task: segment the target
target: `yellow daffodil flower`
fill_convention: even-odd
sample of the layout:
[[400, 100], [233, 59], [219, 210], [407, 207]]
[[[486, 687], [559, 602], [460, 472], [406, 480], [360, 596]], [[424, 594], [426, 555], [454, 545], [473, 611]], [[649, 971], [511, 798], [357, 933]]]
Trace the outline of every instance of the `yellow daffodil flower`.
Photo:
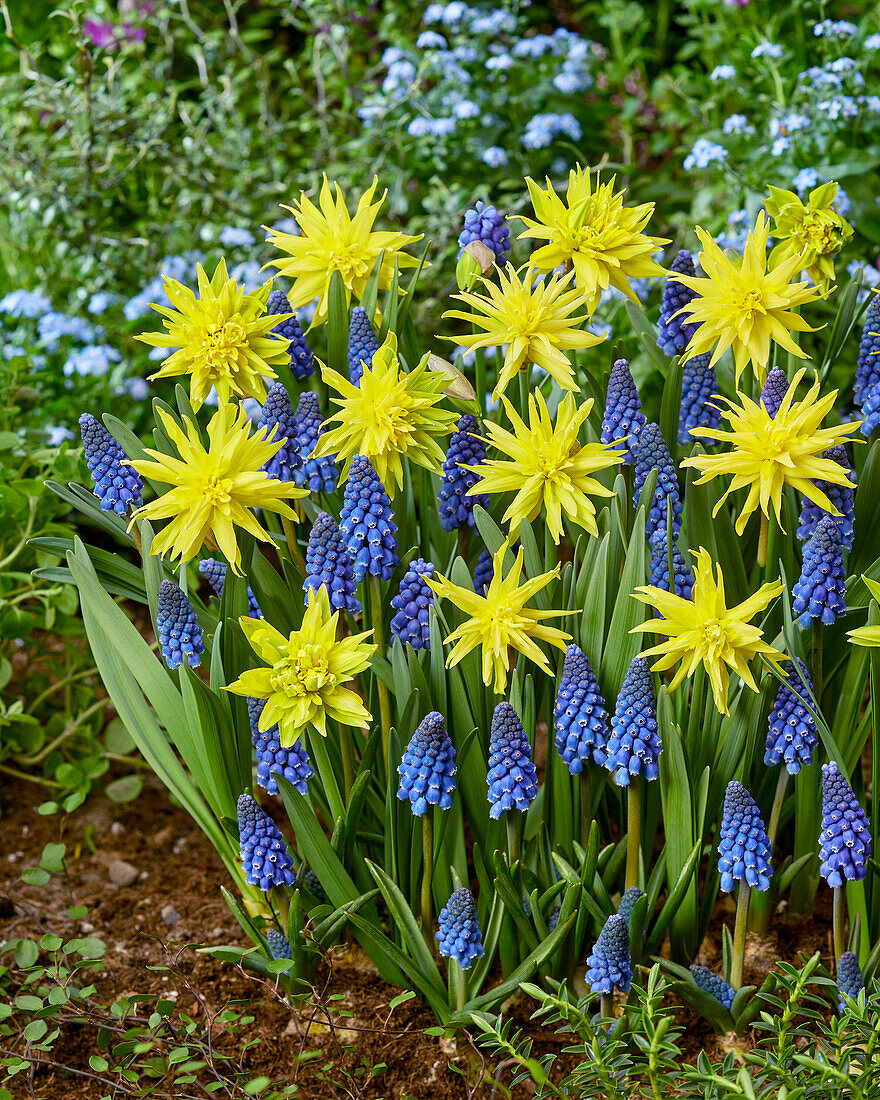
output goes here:
[[837, 182], [828, 182], [814, 189], [809, 195], [806, 205], [796, 193], [769, 185], [770, 197], [765, 200], [765, 208], [774, 220], [772, 236], [779, 241], [771, 253], [769, 261], [772, 266], [796, 256], [801, 269], [825, 291], [834, 278], [834, 257], [853, 236], [853, 227], [832, 207], [838, 188]]

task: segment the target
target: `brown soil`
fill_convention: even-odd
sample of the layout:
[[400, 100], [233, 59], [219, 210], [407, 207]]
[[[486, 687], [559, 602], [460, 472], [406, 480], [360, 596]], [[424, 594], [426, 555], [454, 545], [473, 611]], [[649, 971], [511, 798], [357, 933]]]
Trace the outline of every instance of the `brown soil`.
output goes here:
[[[173, 999], [179, 1009], [203, 1020], [234, 1001], [255, 1020], [235, 1037], [219, 1026], [215, 1036], [217, 1050], [235, 1059], [249, 1072], [299, 1084], [302, 1100], [348, 1097], [366, 1100], [459, 1100], [509, 1095], [492, 1087], [495, 1070], [486, 1056], [486, 1086], [477, 1092], [482, 1057], [463, 1033], [448, 1039], [423, 1034], [437, 1022], [416, 998], [392, 1010], [389, 1003], [400, 991], [383, 983], [366, 957], [357, 949], [340, 946], [317, 973], [316, 986], [338, 1015], [334, 1029], [314, 1007], [294, 1011], [277, 1000], [272, 988], [254, 975], [195, 952], [198, 945], [246, 944], [218, 889], [229, 880], [213, 850], [183, 809], [174, 806], [156, 781], [149, 777], [138, 800], [122, 807], [96, 793], [71, 818], [39, 817], [34, 810], [44, 795], [22, 784], [15, 794], [6, 786], [0, 825], [0, 940], [45, 934], [97, 936], [107, 944], [104, 969], [96, 979], [98, 997], [107, 1004], [121, 994], [150, 993]], [[33, 1095], [48, 1100], [93, 1100], [107, 1090], [90, 1078], [73, 1075], [69, 1069], [89, 1070], [88, 1056], [98, 1053], [93, 1029], [71, 1025], [65, 1028], [49, 1063], [35, 1074]], [[796, 962], [798, 952], [820, 950], [828, 963], [830, 922], [820, 890], [820, 911], [802, 924], [782, 925], [782, 935], [751, 946], [744, 979], [757, 981], [779, 957]], [[18, 877], [23, 869], [37, 865], [45, 843], [60, 841], [67, 845], [68, 872], [42, 887], [25, 886]], [[713, 1060], [722, 1057], [726, 1049], [703, 1020], [689, 1010], [678, 1010], [688, 1062], [703, 1048]], [[529, 1005], [514, 1002], [508, 1008], [535, 1038], [534, 1057], [552, 1049], [558, 1054], [568, 1039], [528, 1023]], [[699, 961], [718, 966], [721, 923], [733, 921], [721, 906]], [[130, 886], [113, 886], [107, 868], [118, 858], [132, 864], [140, 874]], [[361, 1085], [346, 1082], [362, 1065], [387, 1066], [383, 1074]], [[67, 919], [68, 906], [88, 906], [86, 925]], [[162, 909], [172, 904], [181, 918], [170, 926], [163, 920]], [[529, 1098], [534, 1089], [523, 1083], [511, 1095]], [[242, 1040], [261, 1040], [242, 1054]], [[569, 1069], [569, 1058], [561, 1056], [558, 1068]], [[509, 1086], [509, 1066], [499, 1076]]]

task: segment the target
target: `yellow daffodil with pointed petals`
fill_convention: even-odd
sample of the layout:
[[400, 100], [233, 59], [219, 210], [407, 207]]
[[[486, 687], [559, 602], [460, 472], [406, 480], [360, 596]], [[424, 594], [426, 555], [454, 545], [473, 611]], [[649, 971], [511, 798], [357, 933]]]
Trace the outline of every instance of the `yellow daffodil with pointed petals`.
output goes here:
[[823, 452], [843, 442], [861, 426], [859, 421], [821, 429], [820, 424], [833, 407], [838, 391], [832, 391], [820, 398], [817, 380], [801, 401], [794, 401], [794, 394], [805, 372], [802, 367], [795, 376], [775, 417], [771, 417], [762, 403], [757, 404], [741, 392], [737, 392], [738, 403], [726, 398], [717, 399], [725, 406], [721, 412], [730, 424], [729, 429], [694, 428], [691, 434], [720, 443], [730, 443], [732, 449], [723, 453], [698, 455], [685, 459], [681, 465], [697, 468], [704, 475], [694, 484], [702, 484], [718, 476], [731, 475], [730, 485], [715, 507], [713, 515], [717, 513], [730, 493], [748, 487], [748, 495], [736, 523], [736, 533], [742, 534], [750, 515], [758, 508], [768, 519], [771, 505], [781, 526], [781, 503], [784, 486], [789, 484], [824, 510], [836, 515], [841, 514], [816, 482], [823, 481], [848, 487], [847, 471], [835, 461], [822, 457]]
[[322, 369], [323, 382], [340, 394], [334, 400], [339, 409], [330, 416], [313, 453], [315, 457], [334, 455], [346, 465], [354, 454], [365, 455], [370, 461], [391, 498], [403, 482], [403, 458], [434, 472], [440, 469], [444, 455], [433, 436], [448, 434], [457, 418], [457, 413], [439, 407], [450, 381], [444, 373], [428, 369], [428, 354], [410, 373], [403, 370], [398, 359], [396, 335], [389, 333], [380, 348], [374, 353], [371, 366], [366, 366], [358, 385], [353, 385], [346, 377], [326, 367]]
[[806, 205], [795, 192], [769, 186], [770, 197], [765, 200], [765, 207], [774, 221], [772, 236], [780, 241], [771, 252], [769, 263], [773, 265], [797, 256], [801, 270], [805, 271], [813, 282], [825, 290], [834, 278], [834, 257], [853, 236], [853, 228], [833, 207], [838, 188], [837, 182], [826, 182], [809, 193]]
[[571, 637], [563, 631], [543, 624], [543, 620], [575, 613], [566, 611], [528, 609], [524, 605], [559, 574], [559, 564], [553, 570], [521, 583], [524, 553], [521, 546], [507, 577], [503, 576], [503, 561], [509, 545], [506, 540], [493, 557], [494, 573], [484, 597], [469, 588], [462, 588], [440, 575], [424, 578], [439, 598], [446, 598], [469, 618], [446, 637], [446, 644], [455, 643], [445, 663], [450, 669], [476, 647], [482, 648], [482, 676], [484, 684], [498, 695], [505, 694], [510, 666], [510, 648], [516, 649], [550, 676], [552, 671], [544, 653], [535, 642], [540, 641], [564, 650]]
[[[874, 625], [856, 628], [846, 632], [852, 644], [873, 648], [880, 647], [880, 625]], [[861, 577], [874, 600], [880, 603], [880, 583], [865, 576]]]
[[337, 638], [339, 611], [331, 614], [326, 590], [322, 587], [316, 595], [312, 592], [304, 613], [301, 627], [286, 637], [264, 620], [241, 616], [240, 623], [250, 646], [266, 666], [246, 671], [226, 689], [234, 694], [267, 700], [259, 718], [259, 730], [264, 731], [278, 724], [282, 747], [290, 747], [309, 724], [325, 737], [327, 717], [347, 726], [367, 728], [372, 719], [360, 696], [348, 685], [357, 674], [367, 669], [377, 646], [363, 642], [372, 632]]
[[772, 342], [802, 359], [809, 358], [791, 337], [790, 331], [816, 331], [793, 309], [825, 296], [820, 288], [803, 282], [791, 284], [791, 279], [800, 269], [800, 259], [794, 256], [768, 267], [766, 253], [770, 222], [761, 211], [749, 233], [742, 258], [726, 255], [701, 227], [695, 229], [703, 248], [698, 258], [705, 278], [674, 273], [669, 277], [684, 284], [697, 295], [678, 312], [688, 314], [687, 321], [698, 325], [683, 355], [684, 362], [712, 350], [711, 365], [716, 363], [729, 347], [733, 353], [737, 386], [744, 370], [751, 363], [758, 382], [763, 384]]
[[630, 284], [630, 279], [666, 274], [653, 257], [669, 240], [648, 236], [643, 231], [655, 210], [652, 202], [633, 207], [623, 206], [624, 191], [614, 193], [615, 178], [592, 187], [590, 172], [579, 165], [571, 171], [564, 201], [556, 192], [548, 177], [545, 190], [529, 177], [526, 182], [535, 212], [535, 219], [518, 216], [528, 228], [518, 237], [548, 242], [532, 253], [531, 261], [539, 271], [548, 272], [563, 264], [570, 264], [575, 272], [577, 286], [585, 298], [588, 310], [592, 313], [598, 305], [601, 291], [613, 286], [633, 301], [638, 300]]
[[210, 281], [202, 266], [197, 267], [198, 294], [178, 281], [164, 277], [165, 294], [174, 308], [152, 303], [152, 308], [164, 317], [165, 333], [143, 333], [135, 338], [153, 347], [175, 349], [151, 378], [157, 379], [190, 375], [190, 401], [197, 412], [214, 388], [220, 405], [226, 404], [231, 396], [252, 397], [262, 402], [267, 394], [263, 378], [277, 378], [272, 366], [287, 364], [289, 360], [289, 339], [271, 334], [272, 328], [291, 314], [272, 315], [265, 313], [272, 280], [254, 292], [247, 293], [228, 275], [225, 260], [220, 260]]
[[384, 202], [387, 191], [376, 202], [372, 202], [378, 183], [377, 177], [359, 199], [354, 217], [350, 216], [340, 185], [334, 182], [335, 196], [325, 174], [316, 206], [303, 191], [293, 207], [283, 207], [292, 214], [300, 229], [299, 236], [266, 227], [269, 242], [288, 256], [269, 264], [282, 275], [295, 280], [288, 296], [293, 310], [320, 298], [314, 324], [326, 321], [330, 281], [334, 272], [340, 272], [348, 301], [353, 297], [360, 302], [368, 277], [380, 253], [384, 253], [379, 279], [379, 289], [390, 289], [396, 264], [399, 269], [415, 266], [418, 261], [400, 250], [422, 239], [398, 232], [379, 232], [372, 230], [375, 219]]
[[152, 459], [128, 462], [145, 478], [174, 486], [167, 493], [136, 511], [131, 519], [171, 520], [152, 541], [151, 553], [157, 555], [167, 552], [174, 558], [190, 561], [204, 544], [220, 549], [235, 572], [240, 573], [240, 555], [235, 532], [236, 525], [260, 540], [275, 544], [252, 512], [256, 507], [293, 519], [297, 518], [286, 501], [306, 495], [308, 491], [268, 477], [262, 467], [280, 448], [284, 439], [266, 440], [264, 430], [251, 435], [245, 410], [224, 404], [213, 415], [208, 426], [209, 447], [205, 450], [196, 424], [185, 418], [183, 432], [172, 417], [161, 408], [158, 414], [165, 432], [181, 457], [177, 458], [149, 448], [145, 451]]
[[719, 564], [715, 580], [709, 552], [702, 547], [693, 554], [696, 559], [692, 596], [689, 600], [652, 585], [637, 587], [633, 594], [635, 599], [656, 609], [662, 617], [654, 617], [634, 628], [630, 633], [643, 632], [667, 636], [665, 640], [641, 653], [645, 657], [660, 655], [652, 667], [655, 671], [666, 671], [681, 662], [667, 690], [672, 691], [687, 677], [691, 677], [702, 662], [710, 682], [716, 707], [721, 714], [728, 715], [729, 669], [733, 669], [752, 691], [758, 690], [748, 662], [759, 654], [778, 668], [788, 657], [764, 641], [762, 630], [749, 622], [755, 615], [765, 609], [782, 591], [781, 581], [764, 584], [756, 593], [731, 609], [726, 606], [723, 575]]
[[503, 366], [493, 394], [496, 399], [505, 391], [510, 382], [525, 365], [533, 363], [547, 372], [566, 390], [578, 390], [571, 365], [565, 351], [594, 347], [604, 339], [577, 327], [586, 315], [571, 316], [572, 311], [583, 305], [583, 293], [571, 286], [574, 271], [560, 279], [555, 273], [549, 281], [539, 280], [535, 270], [529, 266], [521, 282], [512, 264], [498, 272], [498, 285], [487, 279], [482, 279], [486, 294], [463, 293], [454, 296], [473, 309], [473, 314], [451, 309], [444, 314], [444, 318], [456, 318], [485, 329], [484, 333], [447, 338], [468, 348], [499, 347], [507, 343]]
[[538, 390], [529, 396], [528, 408], [529, 422], [527, 426], [506, 398], [501, 398], [513, 428], [512, 432], [496, 424], [487, 424], [488, 442], [509, 458], [505, 460], [493, 459], [474, 467], [466, 467], [481, 476], [468, 495], [514, 491], [516, 495], [501, 520], [509, 524], [511, 537], [516, 537], [522, 520], [534, 520], [545, 506], [547, 525], [557, 546], [563, 534], [562, 514], [594, 536], [598, 533], [595, 506], [590, 496], [610, 497], [615, 494], [590, 475], [619, 464], [626, 450], [601, 443], [580, 443], [578, 435], [593, 406], [592, 399], [576, 403], [573, 393], [566, 394], [558, 409], [555, 424], [551, 421], [543, 395]]

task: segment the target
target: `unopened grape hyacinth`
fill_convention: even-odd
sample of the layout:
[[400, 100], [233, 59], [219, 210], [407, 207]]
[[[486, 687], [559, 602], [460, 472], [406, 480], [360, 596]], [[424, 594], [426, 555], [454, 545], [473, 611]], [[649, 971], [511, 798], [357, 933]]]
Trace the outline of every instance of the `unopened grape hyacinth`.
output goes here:
[[[840, 444], [825, 452], [822, 457], [836, 462], [846, 470], [851, 485], [845, 486], [819, 480], [815, 483], [817, 488], [825, 494], [841, 514], [837, 519], [839, 536], [844, 549], [848, 551], [852, 548], [854, 533], [854, 505], [856, 477], [855, 471], [849, 461], [845, 445]], [[802, 505], [796, 534], [800, 540], [805, 541], [813, 536], [821, 520], [831, 514], [825, 511], [806, 496], [802, 500]]]
[[[216, 559], [208, 558], [200, 561], [198, 566], [200, 574], [204, 577], [218, 597], [222, 596], [227, 570], [227, 564]], [[262, 618], [262, 614], [252, 590], [248, 586], [247, 590], [248, 608], [248, 615], [253, 618]]]
[[679, 282], [674, 276], [679, 273], [689, 276], [695, 276], [696, 272], [690, 252], [680, 249], [670, 266], [670, 274], [665, 283], [661, 302], [657, 344], [664, 353], [669, 356], [681, 355], [687, 346], [697, 326], [687, 321], [687, 316], [679, 311], [696, 296], [694, 291]]
[[493, 252], [497, 261], [503, 261], [511, 249], [510, 231], [502, 214], [498, 212], [495, 206], [478, 200], [474, 207], [466, 211], [464, 217], [464, 227], [458, 238], [459, 254], [471, 243], [478, 242], [484, 245]]
[[714, 368], [711, 364], [711, 353], [705, 353], [693, 357], [684, 364], [682, 376], [682, 397], [679, 415], [678, 442], [682, 446], [691, 444], [695, 441], [691, 430], [702, 428], [717, 429], [721, 426], [721, 410], [715, 400], [719, 392], [717, 376]]
[[605, 409], [602, 425], [601, 442], [607, 444], [617, 444], [625, 441], [626, 452], [623, 458], [623, 463], [633, 464], [639, 435], [646, 421], [646, 417], [642, 411], [640, 398], [626, 359], [618, 359], [613, 364], [608, 383]]
[[[306, 340], [299, 320], [295, 314], [273, 327], [272, 332], [289, 340], [290, 370], [297, 380], [305, 380], [314, 374], [314, 355]], [[272, 290], [267, 301], [266, 311], [270, 314], [280, 314], [293, 313], [289, 300], [281, 290]]]
[[790, 385], [789, 380], [784, 371], [775, 367], [767, 373], [760, 399], [762, 404], [771, 418], [775, 418], [788, 391]]
[[169, 668], [174, 669], [179, 667], [185, 659], [192, 668], [198, 666], [204, 649], [203, 633], [191, 603], [182, 590], [170, 580], [163, 579], [158, 588], [157, 629], [161, 651]]
[[510, 703], [503, 701], [496, 706], [491, 723], [487, 780], [490, 815], [494, 820], [512, 809], [526, 811], [537, 794], [537, 773], [532, 759], [530, 745], [518, 716]]
[[111, 510], [123, 516], [131, 509], [140, 507], [143, 503], [142, 495], [143, 483], [138, 473], [128, 465], [125, 451], [106, 428], [90, 414], [84, 412], [79, 419], [86, 462], [93, 482], [93, 492], [100, 502], [101, 510]]
[[699, 988], [713, 997], [725, 1008], [731, 1011], [736, 993], [732, 986], [710, 969], [702, 965], [692, 964], [689, 969], [695, 983]]
[[840, 772], [836, 762], [832, 761], [822, 766], [822, 813], [819, 843], [820, 872], [830, 888], [842, 887], [846, 881], [862, 881], [867, 874], [867, 861], [871, 853], [871, 838], [868, 820], [846, 777]]
[[249, 793], [243, 793], [239, 797], [237, 806], [241, 859], [247, 882], [268, 892], [273, 886], [292, 885], [295, 880], [293, 864], [285, 839], [274, 822]]
[[397, 527], [394, 521], [390, 500], [383, 485], [368, 459], [360, 454], [352, 458], [346, 483], [339, 523], [353, 567], [355, 580], [358, 584], [369, 574], [387, 580], [400, 561], [397, 551]]
[[596, 764], [605, 764], [606, 748], [610, 733], [608, 713], [594, 672], [586, 656], [576, 644], [572, 643], [567, 648], [554, 711], [555, 725], [555, 743], [562, 759], [572, 775], [581, 773], [592, 757]]
[[844, 546], [839, 521], [830, 515], [820, 520], [813, 535], [804, 546], [802, 571], [798, 580], [792, 588], [792, 610], [802, 627], [807, 627], [815, 619], [829, 626], [840, 616], [846, 613], [845, 596], [846, 572], [844, 562]]
[[317, 592], [322, 587], [326, 589], [331, 608], [347, 611], [351, 614], [359, 614], [363, 608], [355, 595], [356, 584], [351, 560], [341, 531], [329, 513], [321, 513], [316, 519], [309, 536], [306, 555], [306, 576], [303, 582], [303, 590], [307, 593], [306, 602], [309, 602], [311, 591]]
[[640, 897], [644, 896], [643, 891], [636, 886], [632, 886], [623, 892], [618, 907], [618, 914], [626, 920], [628, 929], [631, 929], [631, 922], [633, 910]]
[[673, 538], [677, 539], [681, 526], [683, 509], [675, 467], [659, 426], [654, 423], [647, 423], [641, 431], [635, 453], [634, 504], [637, 508], [641, 502], [642, 489], [651, 470], [658, 470], [656, 488], [646, 516], [646, 536], [650, 543], [660, 534], [661, 539], [667, 532], [667, 517], [671, 504]]
[[373, 355], [380, 345], [367, 312], [363, 307], [355, 306], [352, 310], [349, 328], [348, 347], [348, 359], [350, 380], [354, 385], [359, 382], [366, 364], [367, 368], [371, 368]]
[[295, 471], [294, 480], [297, 485], [308, 488], [312, 493], [324, 492], [331, 493], [335, 490], [339, 474], [338, 468], [334, 456], [316, 458], [311, 456], [323, 430], [323, 419], [320, 408], [318, 395], [309, 390], [301, 394], [296, 411], [296, 435], [298, 451], [303, 461], [301, 466]]
[[474, 571], [474, 588], [477, 593], [483, 595], [491, 582], [494, 575], [494, 561], [492, 556], [488, 549], [484, 547], [480, 552]]
[[442, 715], [435, 711], [428, 714], [418, 726], [404, 753], [400, 764], [397, 769], [400, 779], [397, 797], [403, 801], [409, 801], [412, 814], [418, 816], [425, 814], [432, 805], [442, 810], [451, 808], [456, 775], [455, 752]]
[[269, 391], [259, 417], [258, 424], [264, 431], [265, 436], [275, 441], [284, 440], [283, 444], [264, 466], [267, 475], [271, 478], [286, 482], [296, 480], [296, 471], [302, 468], [303, 461], [298, 449], [295, 413], [286, 389], [281, 383], [276, 383]]
[[608, 995], [615, 989], [626, 993], [630, 988], [632, 976], [629, 931], [626, 917], [615, 913], [607, 919], [588, 959], [585, 979], [592, 992]]
[[391, 600], [391, 606], [395, 613], [390, 622], [390, 631], [392, 638], [398, 638], [403, 645], [408, 643], [415, 650], [430, 649], [430, 611], [435, 601], [435, 595], [425, 579], [434, 575], [434, 565], [419, 558], [411, 562], [401, 581], [399, 591]]
[[872, 294], [865, 317], [859, 348], [853, 400], [856, 407], [861, 407], [869, 393], [880, 383], [880, 294]]
[[615, 711], [611, 721], [611, 733], [607, 745], [605, 766], [612, 774], [618, 786], [628, 786], [632, 777], [639, 776], [649, 781], [657, 778], [659, 774], [658, 759], [663, 748], [659, 735], [652, 676], [646, 658], [634, 658], [622, 684]]
[[258, 784], [271, 794], [278, 794], [278, 786], [275, 776], [280, 775], [293, 785], [300, 794], [306, 795], [308, 791], [308, 782], [313, 772], [303, 741], [299, 738], [286, 748], [281, 746], [279, 728], [276, 724], [261, 732], [259, 728], [259, 719], [265, 705], [265, 700], [247, 697], [247, 706], [249, 722], [257, 763], [256, 777]]
[[438, 494], [438, 502], [441, 528], [450, 531], [465, 526], [475, 527], [474, 507], [478, 505], [489, 510], [489, 497], [484, 494], [467, 495], [480, 479], [479, 473], [464, 467], [481, 465], [486, 460], [486, 445], [479, 436], [479, 423], [473, 415], [465, 414], [460, 419], [456, 430], [451, 437], [447, 453], [442, 465], [443, 474]]
[[768, 890], [772, 873], [770, 845], [759, 810], [750, 794], [740, 782], [733, 780], [727, 785], [720, 832], [718, 868], [721, 876], [720, 887], [722, 891], [732, 892], [737, 881], [744, 881], [757, 891]]
[[440, 912], [438, 919], [439, 928], [435, 936], [438, 942], [438, 949], [441, 956], [453, 958], [462, 969], [469, 969], [474, 959], [484, 955], [481, 933], [478, 922], [476, 906], [473, 896], [467, 888], [462, 887], [454, 892]]
[[[293, 954], [289, 939], [272, 926], [264, 930], [264, 935], [272, 957], [274, 960], [281, 959], [291, 959]], [[290, 973], [289, 969], [283, 973]]]
[[[673, 543], [671, 556], [672, 560], [673, 586], [670, 588], [669, 550], [665, 533], [658, 530], [652, 543], [649, 579], [649, 584], [674, 593], [685, 599], [691, 599], [693, 586], [693, 576], [690, 568], [684, 559], [677, 545]], [[655, 610], [655, 616], [660, 614]]]
[[814, 752], [818, 744], [818, 734], [814, 720], [806, 704], [811, 700], [812, 681], [806, 666], [799, 658], [795, 658], [789, 668], [785, 682], [781, 684], [769, 716], [764, 763], [768, 766], [775, 766], [783, 762], [789, 774], [796, 775], [802, 767], [812, 763]]
[[865, 987], [865, 982], [857, 958], [853, 952], [847, 951], [840, 956], [837, 963], [837, 977], [836, 981], [838, 992], [837, 1010], [841, 1013], [846, 1012], [846, 1003], [844, 999], [844, 995], [854, 999], [858, 997], [861, 992]]

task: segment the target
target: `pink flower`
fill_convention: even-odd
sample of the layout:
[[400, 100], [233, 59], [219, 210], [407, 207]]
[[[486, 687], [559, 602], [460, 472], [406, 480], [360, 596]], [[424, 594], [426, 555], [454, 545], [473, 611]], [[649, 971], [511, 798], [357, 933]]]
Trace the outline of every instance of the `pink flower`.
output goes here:
[[108, 22], [103, 22], [87, 19], [83, 21], [83, 32], [90, 41], [99, 48], [113, 48], [116, 44], [116, 31], [114, 25]]

